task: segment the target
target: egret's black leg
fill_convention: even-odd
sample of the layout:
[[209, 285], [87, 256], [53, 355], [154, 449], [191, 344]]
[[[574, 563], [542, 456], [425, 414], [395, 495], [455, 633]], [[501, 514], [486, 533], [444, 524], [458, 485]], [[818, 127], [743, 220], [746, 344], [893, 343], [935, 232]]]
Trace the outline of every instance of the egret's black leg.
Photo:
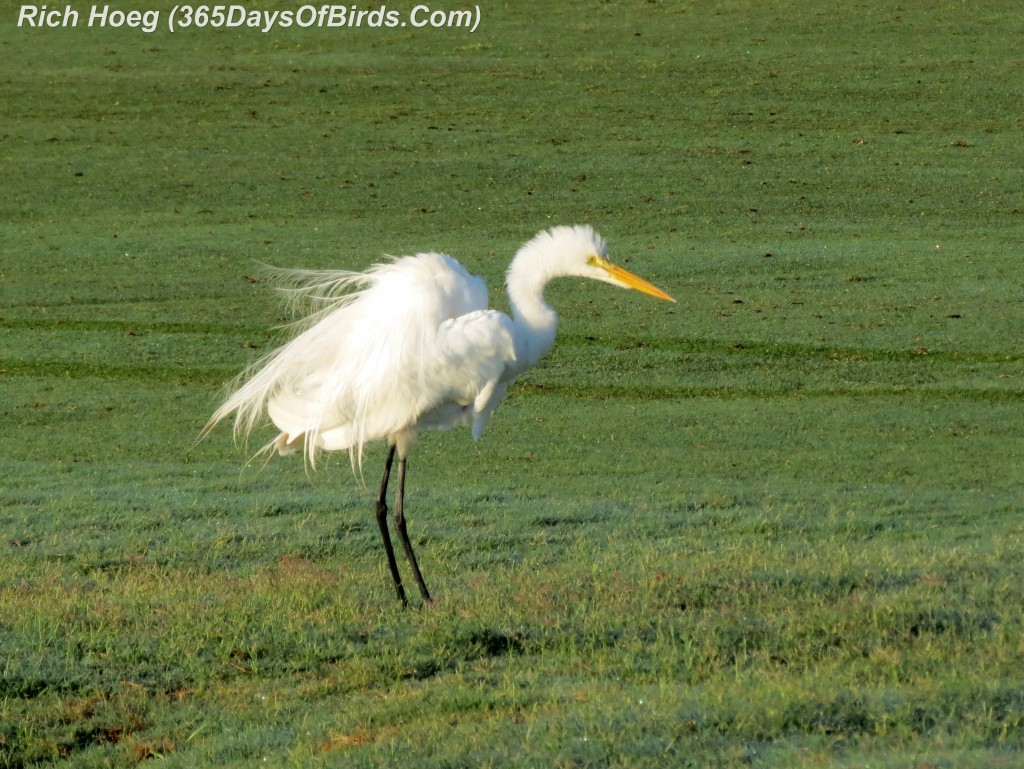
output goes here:
[[394, 514], [396, 527], [419, 589], [425, 603], [432, 603], [432, 599], [426, 586], [416, 559], [411, 542], [408, 535], [404, 512], [404, 504], [406, 469], [406, 458], [400, 456], [398, 470], [398, 487]]
[[386, 496], [392, 465], [396, 449], [395, 445], [389, 445], [385, 467], [380, 489], [375, 508], [376, 518], [382, 537], [390, 571], [393, 579], [397, 594], [403, 605], [408, 604], [398, 568], [388, 527]]

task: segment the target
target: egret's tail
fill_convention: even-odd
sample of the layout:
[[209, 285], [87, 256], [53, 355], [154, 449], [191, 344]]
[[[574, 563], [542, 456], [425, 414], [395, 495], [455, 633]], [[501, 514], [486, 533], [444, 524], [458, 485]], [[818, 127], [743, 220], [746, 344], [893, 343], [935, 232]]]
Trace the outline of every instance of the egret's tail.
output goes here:
[[[204, 438], [222, 421], [235, 414], [233, 432], [236, 440], [245, 441], [253, 431], [263, 423], [271, 402], [293, 387], [299, 373], [310, 368], [317, 358], [317, 340], [324, 334], [313, 333], [319, 323], [332, 313], [336, 316], [332, 326], [345, 327], [348, 308], [357, 303], [374, 278], [372, 272], [290, 270], [266, 267], [265, 272], [279, 284], [278, 288], [287, 296], [288, 306], [296, 314], [303, 310], [312, 312], [288, 327], [300, 331], [297, 337], [252, 364], [232, 382], [230, 394], [210, 418], [201, 434]], [[276, 450], [283, 455], [305, 447], [305, 429], [288, 437], [284, 432], [261, 449], [262, 452]]]

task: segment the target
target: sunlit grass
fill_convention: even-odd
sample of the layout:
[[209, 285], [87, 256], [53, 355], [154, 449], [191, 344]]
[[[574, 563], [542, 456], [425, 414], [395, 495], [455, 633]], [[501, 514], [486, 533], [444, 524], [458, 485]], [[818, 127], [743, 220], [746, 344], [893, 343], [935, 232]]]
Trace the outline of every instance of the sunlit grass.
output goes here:
[[[809, 3], [756, 7], [612, 4], [489, 8], [479, 33], [232, 33], [137, 37], [113, 31], [3, 29], [5, 194], [0, 197], [0, 556], [0, 766], [127, 767], [158, 760], [165, 766], [1000, 767], [1019, 765], [1024, 747], [1024, 570], [1020, 217], [1021, 166], [1015, 6], [820, 7]], [[402, 611], [393, 597], [370, 507], [382, 451], [369, 450], [363, 485], [342, 456], [313, 473], [299, 461], [246, 462], [258, 446], [233, 446], [228, 429], [196, 441], [226, 382], [273, 345], [288, 319], [257, 265], [361, 268], [385, 254], [445, 249], [487, 278], [499, 308], [501, 277], [514, 248], [544, 225], [586, 221], [608, 237], [614, 259], [670, 290], [673, 306], [605, 287], [556, 282], [547, 295], [563, 316], [552, 355], [516, 385], [477, 445], [462, 433], [424, 435], [410, 461], [410, 526], [436, 606]]]

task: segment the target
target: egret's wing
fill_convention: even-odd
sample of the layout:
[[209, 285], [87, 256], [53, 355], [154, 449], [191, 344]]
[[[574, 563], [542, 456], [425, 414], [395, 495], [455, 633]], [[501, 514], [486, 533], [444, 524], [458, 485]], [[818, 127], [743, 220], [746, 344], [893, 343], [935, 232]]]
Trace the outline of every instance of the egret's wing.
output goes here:
[[[512, 321], [504, 314], [494, 310], [482, 310], [463, 315], [445, 322], [439, 327], [431, 363], [425, 370], [424, 419], [431, 422], [431, 413], [436, 413], [448, 403], [461, 407], [463, 418], [473, 421], [473, 437], [478, 439], [489, 417], [507, 391], [506, 375], [515, 362], [514, 331]], [[448, 417], [447, 421], [453, 424], [463, 420]], [[435, 424], [440, 427], [451, 425]]]

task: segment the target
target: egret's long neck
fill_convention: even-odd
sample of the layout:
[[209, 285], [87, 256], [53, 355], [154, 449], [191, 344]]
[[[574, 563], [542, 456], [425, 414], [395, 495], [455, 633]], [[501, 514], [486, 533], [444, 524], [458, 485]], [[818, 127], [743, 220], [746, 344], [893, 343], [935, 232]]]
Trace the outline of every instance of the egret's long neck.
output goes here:
[[506, 286], [510, 300], [515, 328], [516, 340], [517, 368], [523, 370], [536, 364], [548, 351], [554, 343], [558, 319], [556, 312], [544, 299], [543, 292], [546, 285], [555, 275], [550, 272], [550, 264], [537, 251], [525, 249], [518, 253], [509, 268], [506, 277]]

